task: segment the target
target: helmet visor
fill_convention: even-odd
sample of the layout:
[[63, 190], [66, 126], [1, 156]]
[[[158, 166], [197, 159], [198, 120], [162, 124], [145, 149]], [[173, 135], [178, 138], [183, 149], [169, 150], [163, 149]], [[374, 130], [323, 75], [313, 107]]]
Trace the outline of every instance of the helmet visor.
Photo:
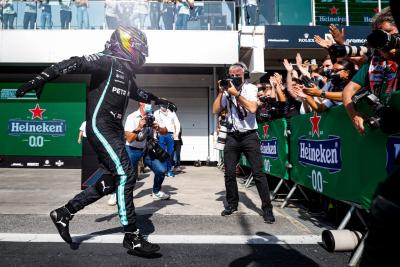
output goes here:
[[124, 31], [120, 31], [120, 38], [122, 47], [132, 55], [136, 54], [138, 50], [143, 56], [148, 56], [148, 45], [141, 40], [133, 37], [129, 33]]

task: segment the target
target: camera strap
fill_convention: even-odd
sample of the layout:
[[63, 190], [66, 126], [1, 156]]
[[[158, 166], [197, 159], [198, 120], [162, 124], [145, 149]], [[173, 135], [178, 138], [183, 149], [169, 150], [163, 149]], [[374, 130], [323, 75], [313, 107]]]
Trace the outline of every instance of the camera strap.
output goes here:
[[[231, 113], [232, 115], [232, 106], [234, 106], [237, 112], [237, 114], [240, 120], [244, 120], [244, 118], [248, 115], [247, 110], [233, 101], [232, 96], [228, 95], [230, 96], [227, 96], [228, 101], [230, 105]], [[237, 103], [237, 98], [236, 101]]]

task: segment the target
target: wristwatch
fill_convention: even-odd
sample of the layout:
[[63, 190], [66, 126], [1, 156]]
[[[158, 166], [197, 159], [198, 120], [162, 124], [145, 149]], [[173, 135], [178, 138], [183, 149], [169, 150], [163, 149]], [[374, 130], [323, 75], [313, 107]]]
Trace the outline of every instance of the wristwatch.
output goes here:
[[320, 96], [322, 98], [326, 98], [326, 91], [322, 90]]
[[131, 133], [138, 134], [142, 131], [140, 130], [135, 130]]

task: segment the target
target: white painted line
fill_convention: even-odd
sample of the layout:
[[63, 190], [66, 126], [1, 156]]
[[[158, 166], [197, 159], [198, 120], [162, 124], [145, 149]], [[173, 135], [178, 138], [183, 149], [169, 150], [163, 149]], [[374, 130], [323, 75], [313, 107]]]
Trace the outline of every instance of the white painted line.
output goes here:
[[[161, 244], [240, 244], [254, 244], [258, 245], [273, 244], [288, 244], [292, 245], [303, 244], [317, 244], [322, 241], [320, 235], [279, 235], [275, 236], [269, 235], [254, 235], [250, 236], [242, 235], [148, 235], [148, 241]], [[12, 233], [0, 233], [0, 242], [64, 242], [58, 234], [34, 234]], [[123, 238], [123, 234], [114, 234], [112, 235], [72, 235], [74, 242], [91, 243], [122, 243]]]

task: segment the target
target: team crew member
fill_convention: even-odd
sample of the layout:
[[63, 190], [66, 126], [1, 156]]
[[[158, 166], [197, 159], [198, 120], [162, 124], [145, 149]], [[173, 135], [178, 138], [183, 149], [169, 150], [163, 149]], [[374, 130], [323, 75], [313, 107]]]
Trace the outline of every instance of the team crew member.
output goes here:
[[135, 69], [143, 65], [148, 54], [147, 38], [144, 33], [135, 28], [121, 26], [114, 31], [102, 52], [82, 57], [73, 57], [51, 66], [38, 75], [34, 79], [23, 85], [17, 92], [18, 98], [30, 91], [35, 90], [38, 98], [40, 97], [44, 84], [64, 74], [71, 73], [87, 73], [92, 75], [88, 97], [87, 120], [87, 137], [92, 147], [96, 152], [105, 170], [105, 174], [93, 185], [78, 194], [64, 206], [52, 211], [50, 215], [62, 238], [68, 243], [73, 243], [69, 231], [69, 222], [73, 217], [75, 213], [106, 195], [116, 191], [120, 221], [123, 226], [125, 234], [123, 242], [124, 247], [139, 255], [154, 253], [160, 249], [158, 245], [149, 243], [140, 235], [136, 225], [136, 216], [133, 201], [133, 191], [136, 180], [134, 169], [130, 161], [125, 147], [124, 132], [122, 121], [129, 98], [147, 103], [154, 101], [158, 104], [164, 104], [168, 102], [142, 90], [137, 87], [134, 79], [135, 75]]
[[174, 150], [174, 136], [178, 136], [180, 131], [180, 123], [176, 115], [176, 113], [167, 108], [169, 105], [161, 105], [160, 109], [154, 112], [155, 119], [160, 123], [160, 126], [167, 128], [168, 132], [167, 134], [159, 136], [160, 145], [171, 157], [164, 163], [167, 171], [167, 177], [171, 177], [175, 176], [172, 169], [172, 165]]
[[251, 166], [252, 171], [256, 186], [262, 202], [263, 218], [266, 223], [273, 223], [275, 220], [273, 213], [268, 184], [266, 176], [262, 171], [262, 161], [260, 147], [260, 140], [257, 134], [256, 109], [257, 111], [257, 87], [247, 81], [248, 75], [247, 67], [242, 63], [235, 63], [229, 67], [229, 75], [231, 79], [225, 87], [219, 80], [219, 92], [213, 104], [213, 112], [217, 114], [227, 107], [227, 119], [228, 131], [224, 151], [225, 181], [227, 206], [221, 213], [222, 216], [227, 216], [237, 211], [239, 198], [236, 177], [236, 169], [241, 153], [244, 153]]

